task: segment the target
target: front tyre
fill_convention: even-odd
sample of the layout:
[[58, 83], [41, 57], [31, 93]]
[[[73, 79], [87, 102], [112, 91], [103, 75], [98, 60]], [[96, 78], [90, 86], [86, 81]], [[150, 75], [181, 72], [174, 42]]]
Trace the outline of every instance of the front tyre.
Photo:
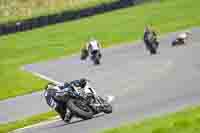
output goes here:
[[108, 105], [105, 105], [104, 108], [103, 112], [107, 114], [113, 113], [112, 112], [112, 107], [109, 103]]
[[91, 119], [93, 116], [93, 112], [91, 108], [87, 105], [85, 103], [83, 100], [75, 99], [69, 99], [67, 105], [68, 108], [75, 114], [79, 117], [86, 120], [87, 119]]
[[91, 58], [94, 63], [94, 65], [99, 65], [100, 63], [101, 55], [100, 51], [95, 51], [92, 53], [92, 57]]
[[94, 63], [95, 65], [99, 65], [100, 64], [100, 60], [99, 59], [95, 59]]
[[104, 113], [108, 114], [112, 113], [112, 108], [111, 104], [110, 104], [106, 101], [104, 100], [106, 99], [101, 98], [100, 96], [99, 99], [104, 105], [103, 110]]

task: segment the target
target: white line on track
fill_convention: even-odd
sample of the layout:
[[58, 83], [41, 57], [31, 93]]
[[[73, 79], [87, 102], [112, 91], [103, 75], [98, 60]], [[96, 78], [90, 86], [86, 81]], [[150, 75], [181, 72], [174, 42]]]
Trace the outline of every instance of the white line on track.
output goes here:
[[[34, 75], [39, 77], [45, 80], [52, 82], [56, 84], [61, 85], [62, 83], [51, 78], [41, 74], [37, 72], [29, 71], [30, 72]], [[24, 71], [26, 71], [24, 67], [20, 68]]]
[[15, 130], [10, 132], [11, 133], [19, 133], [26, 129], [39, 127], [50, 124], [56, 122], [60, 121], [60, 117], [58, 116], [54, 117], [49, 119], [51, 120], [49, 120], [35, 124], [21, 128]]

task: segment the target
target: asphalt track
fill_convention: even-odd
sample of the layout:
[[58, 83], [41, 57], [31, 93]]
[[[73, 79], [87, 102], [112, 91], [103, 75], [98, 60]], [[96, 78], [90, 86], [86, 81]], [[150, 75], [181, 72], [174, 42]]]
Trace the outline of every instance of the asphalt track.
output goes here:
[[[131, 44], [105, 49], [103, 51], [103, 58], [101, 66], [93, 66], [92, 62], [89, 61], [83, 62], [79, 60], [79, 56], [75, 55], [74, 56], [51, 61], [28, 65], [23, 68], [30, 72], [35, 72], [60, 82], [72, 80], [84, 77], [92, 80], [92, 84], [100, 95], [111, 95], [115, 96], [115, 100], [113, 104], [114, 110], [113, 114], [97, 116], [93, 119], [85, 121], [80, 121], [76, 119], [70, 124], [66, 124], [61, 121], [53, 122], [53, 123], [33, 128], [22, 130], [19, 132], [32, 133], [63, 133], [67, 132], [74, 133], [94, 133], [106, 128], [115, 127], [128, 122], [168, 112], [176, 111], [186, 106], [195, 105], [200, 103], [200, 91], [199, 87], [200, 77], [200, 46], [199, 42], [200, 28], [192, 28], [192, 37], [187, 46], [184, 46], [172, 48], [169, 44], [174, 37], [176, 33], [172, 33], [165, 37], [161, 38], [161, 43], [158, 55], [150, 56], [145, 51], [143, 43], [139, 41], [136, 45]], [[42, 112], [48, 109], [46, 106], [41, 108], [33, 108], [32, 112]], [[34, 105], [40, 105], [37, 98], [36, 101], [32, 95], [32, 101], [26, 101]], [[28, 113], [28, 105], [26, 105], [26, 110]], [[38, 98], [39, 96], [34, 97]]]

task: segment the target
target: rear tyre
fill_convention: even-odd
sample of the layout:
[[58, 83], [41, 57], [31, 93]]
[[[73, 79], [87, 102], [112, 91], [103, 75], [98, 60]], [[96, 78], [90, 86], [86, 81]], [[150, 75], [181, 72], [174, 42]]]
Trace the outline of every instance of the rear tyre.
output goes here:
[[75, 114], [79, 117], [86, 120], [87, 119], [91, 119], [93, 116], [93, 112], [91, 108], [84, 103], [84, 101], [76, 99], [69, 99], [68, 104], [67, 102], [67, 107]]
[[157, 53], [157, 52], [156, 48], [152, 46], [150, 49], [150, 54], [152, 55]]

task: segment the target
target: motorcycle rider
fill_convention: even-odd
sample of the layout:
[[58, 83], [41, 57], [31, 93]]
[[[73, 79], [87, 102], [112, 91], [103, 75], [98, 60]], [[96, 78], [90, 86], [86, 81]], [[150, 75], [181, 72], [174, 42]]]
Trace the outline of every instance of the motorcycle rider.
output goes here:
[[184, 44], [185, 44], [191, 34], [191, 32], [189, 31], [185, 31], [185, 32], [178, 34], [177, 38], [176, 39]]
[[85, 79], [86, 78], [82, 78], [79, 80], [75, 80], [70, 82], [70, 85], [73, 86], [74, 89], [82, 90], [83, 91], [82, 95], [83, 93], [83, 97], [94, 97], [90, 99], [94, 101], [90, 101], [90, 103], [94, 103], [96, 104], [92, 104], [94, 105], [94, 108], [102, 108], [100, 107], [101, 105], [96, 103], [98, 103], [96, 100], [98, 100], [99, 97], [98, 97], [96, 92], [91, 86], [89, 83], [89, 80]]
[[100, 53], [101, 48], [102, 48], [100, 43], [98, 43], [100, 42], [95, 39], [93, 38], [92, 37], [88, 43], [86, 43], [86, 47], [89, 53], [89, 54], [94, 55], [99, 52], [100, 54], [101, 57], [101, 51]]
[[44, 94], [46, 101], [47, 104], [59, 114], [63, 121], [64, 120], [65, 122], [69, 122], [71, 120], [72, 116], [71, 112], [70, 110], [66, 108], [66, 104], [60, 100], [59, 101], [59, 97], [62, 97], [63, 95], [63, 93], [62, 92], [66, 90], [64, 89], [69, 89], [69, 85], [66, 81], [63, 85], [56, 85], [52, 83], [49, 83], [45, 89], [45, 93]]
[[[94, 96], [96, 99], [97, 97], [95, 90], [90, 86], [88, 82], [90, 80], [88, 80], [84, 78], [79, 79], [81, 80], [76, 80], [69, 82], [71, 83], [66, 82], [62, 85], [56, 85], [48, 84], [46, 90], [49, 90], [45, 92], [45, 97], [47, 104], [57, 112], [65, 122], [69, 122], [71, 119], [73, 115], [71, 111], [67, 108], [65, 103], [61, 101], [60, 101], [58, 97], [62, 97], [63, 95], [63, 93], [62, 92], [67, 90], [71, 88], [69, 87], [73, 87], [75, 89], [81, 89], [84, 93], [85, 94], [89, 94], [84, 96]], [[92, 101], [95, 102], [97, 101]], [[96, 107], [98, 106], [97, 104]], [[91, 93], [92, 91], [92, 95]]]
[[159, 44], [157, 37], [157, 32], [150, 26], [148, 24], [145, 28], [144, 32], [144, 36], [143, 39], [147, 49], [150, 49], [152, 46], [152, 41], [156, 41], [155, 42], [157, 49]]

